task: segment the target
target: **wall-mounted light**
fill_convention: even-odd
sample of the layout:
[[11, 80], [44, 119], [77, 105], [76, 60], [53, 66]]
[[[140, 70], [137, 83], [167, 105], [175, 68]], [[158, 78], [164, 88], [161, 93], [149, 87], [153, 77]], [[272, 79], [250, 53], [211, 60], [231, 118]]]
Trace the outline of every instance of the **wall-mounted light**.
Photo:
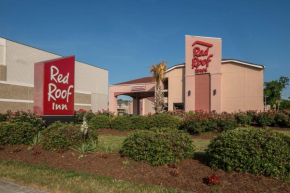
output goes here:
[[191, 94], [191, 90], [188, 90], [188, 96], [192, 95]]
[[213, 91], [213, 95], [215, 96], [217, 91], [216, 90], [215, 88]]

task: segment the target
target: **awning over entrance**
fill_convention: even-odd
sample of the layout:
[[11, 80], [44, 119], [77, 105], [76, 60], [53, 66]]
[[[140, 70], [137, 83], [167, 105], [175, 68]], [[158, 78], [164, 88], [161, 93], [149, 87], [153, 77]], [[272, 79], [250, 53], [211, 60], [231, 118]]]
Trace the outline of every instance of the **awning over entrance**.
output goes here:
[[149, 97], [154, 97], [155, 95], [155, 84], [152, 77], [146, 77], [138, 79], [116, 84], [109, 86], [109, 98], [110, 96], [109, 103], [109, 110], [115, 113], [117, 113], [117, 97], [120, 95], [124, 95], [129, 96], [133, 98], [133, 114], [138, 115], [140, 114], [140, 99], [146, 98]]

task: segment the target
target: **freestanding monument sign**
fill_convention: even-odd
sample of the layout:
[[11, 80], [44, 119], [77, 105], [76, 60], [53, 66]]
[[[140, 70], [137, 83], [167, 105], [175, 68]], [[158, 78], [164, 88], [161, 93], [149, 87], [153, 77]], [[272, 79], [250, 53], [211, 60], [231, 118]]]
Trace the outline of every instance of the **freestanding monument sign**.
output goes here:
[[74, 109], [74, 92], [75, 84], [74, 86], [75, 78], [75, 56], [70, 56], [57, 59], [35, 63], [34, 70], [34, 112], [39, 115], [49, 124], [53, 122], [58, 120], [64, 122], [64, 121], [68, 122], [73, 121]]

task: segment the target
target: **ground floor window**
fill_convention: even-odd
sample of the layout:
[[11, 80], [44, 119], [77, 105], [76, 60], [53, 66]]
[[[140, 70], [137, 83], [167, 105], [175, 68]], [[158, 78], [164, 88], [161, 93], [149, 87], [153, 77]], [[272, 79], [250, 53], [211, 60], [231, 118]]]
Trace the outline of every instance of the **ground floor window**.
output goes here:
[[184, 103], [173, 103], [173, 110], [184, 110]]

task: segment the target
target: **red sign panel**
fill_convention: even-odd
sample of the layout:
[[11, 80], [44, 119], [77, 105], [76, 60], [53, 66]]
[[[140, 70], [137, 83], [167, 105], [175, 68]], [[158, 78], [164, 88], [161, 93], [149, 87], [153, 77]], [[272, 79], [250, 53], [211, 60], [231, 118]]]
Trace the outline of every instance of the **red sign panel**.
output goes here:
[[35, 84], [34, 99], [34, 110], [36, 114], [43, 115], [74, 115], [74, 96], [75, 60], [75, 56], [70, 56], [72, 57], [68, 57], [37, 63], [35, 65], [35, 76], [34, 80]]
[[[192, 44], [193, 50], [192, 68], [193, 70], [195, 67], [195, 73], [202, 73], [207, 72], [207, 68], [209, 67], [209, 63], [211, 62], [211, 58], [213, 57], [213, 54], [209, 54], [209, 49], [214, 45], [204, 42], [200, 41], [196, 41]], [[201, 49], [198, 45], [201, 45], [206, 48], [205, 49]], [[199, 68], [199, 66], [203, 66], [203, 68]]]
[[146, 85], [134, 85], [132, 86], [131, 87], [132, 92], [133, 91], [146, 90]]

